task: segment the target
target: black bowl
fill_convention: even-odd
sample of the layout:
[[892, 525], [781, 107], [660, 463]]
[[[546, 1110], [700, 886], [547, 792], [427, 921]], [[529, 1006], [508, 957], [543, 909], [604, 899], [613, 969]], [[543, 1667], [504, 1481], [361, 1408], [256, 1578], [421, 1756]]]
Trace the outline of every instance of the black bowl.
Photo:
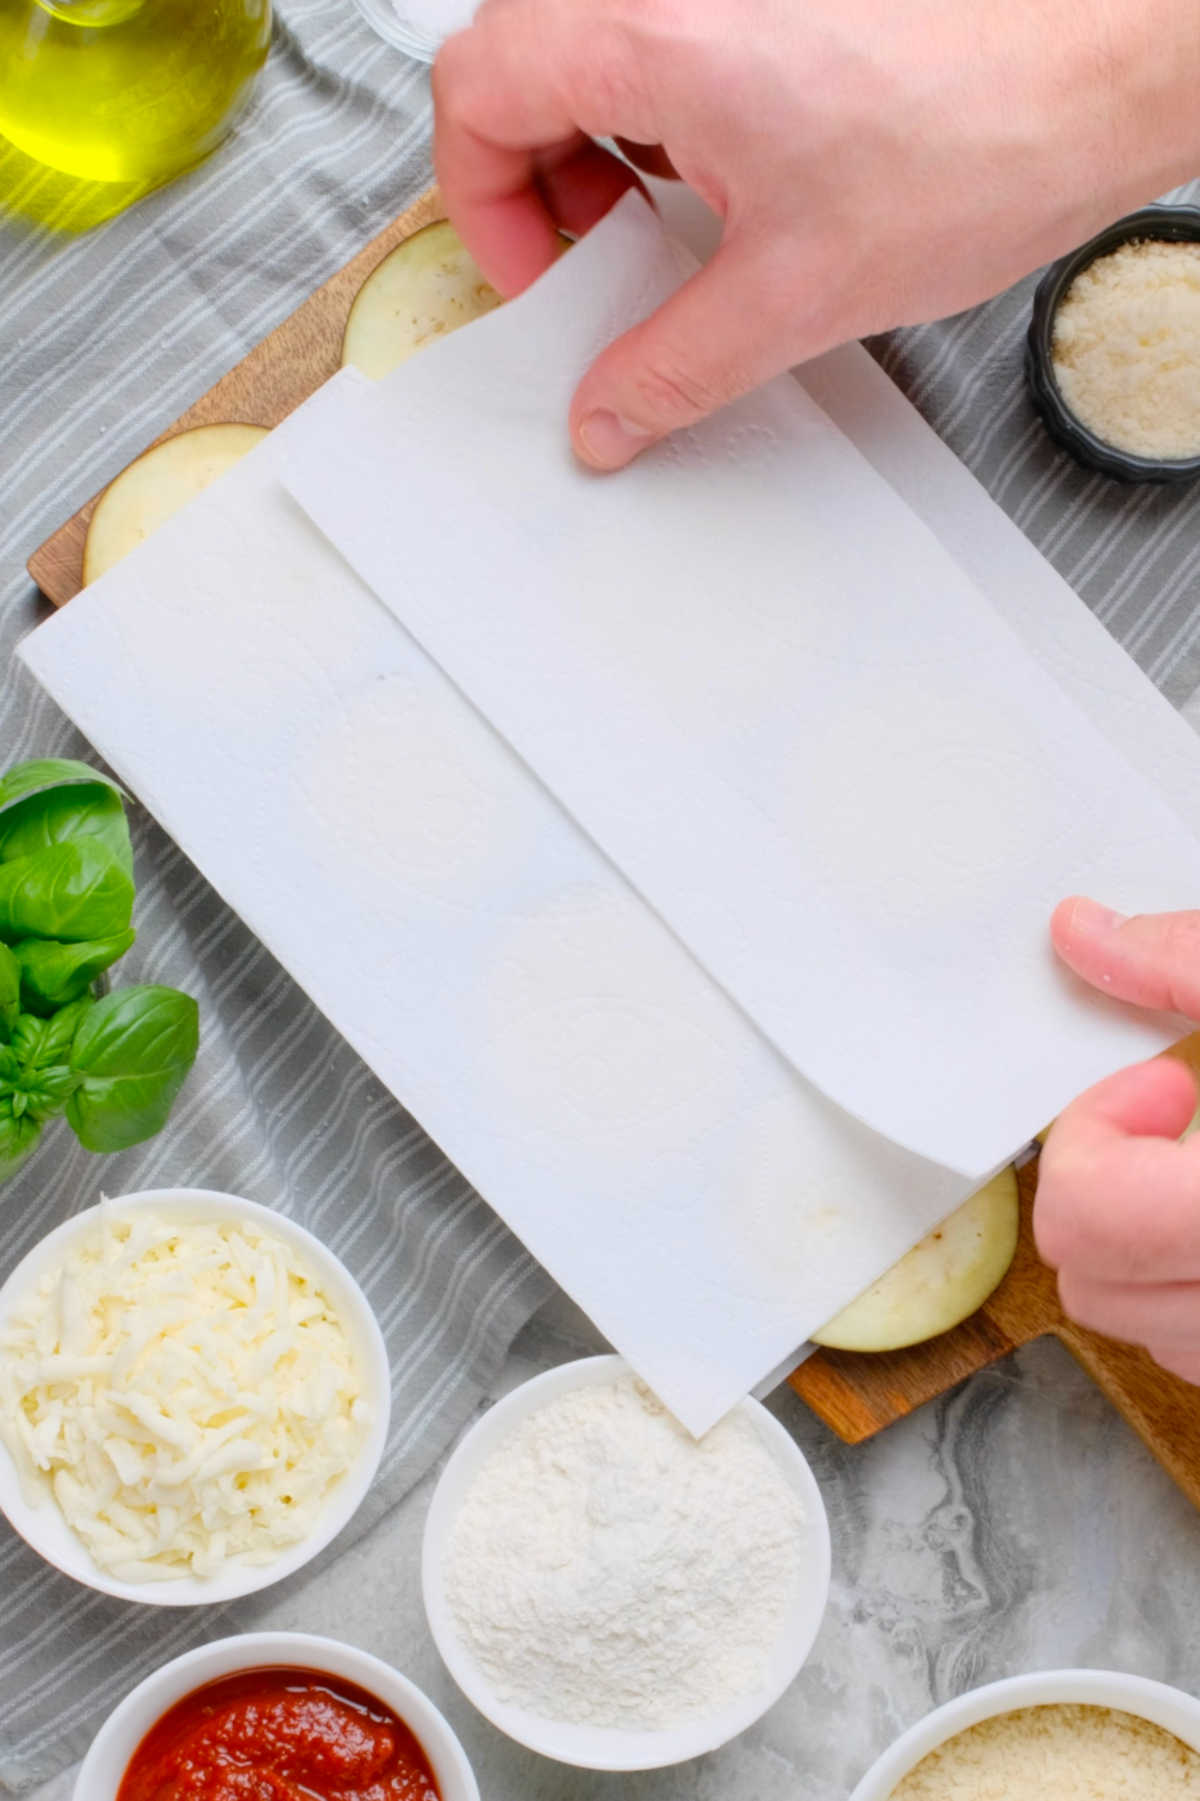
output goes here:
[[1123, 451], [1101, 439], [1072, 413], [1054, 377], [1051, 344], [1055, 312], [1075, 277], [1092, 262], [1130, 241], [1145, 240], [1200, 242], [1200, 207], [1151, 205], [1121, 219], [1069, 255], [1049, 267], [1037, 287], [1026, 345], [1026, 373], [1032, 395], [1051, 436], [1080, 462], [1119, 479], [1132, 482], [1184, 482], [1200, 476], [1200, 455], [1182, 459], [1155, 459]]

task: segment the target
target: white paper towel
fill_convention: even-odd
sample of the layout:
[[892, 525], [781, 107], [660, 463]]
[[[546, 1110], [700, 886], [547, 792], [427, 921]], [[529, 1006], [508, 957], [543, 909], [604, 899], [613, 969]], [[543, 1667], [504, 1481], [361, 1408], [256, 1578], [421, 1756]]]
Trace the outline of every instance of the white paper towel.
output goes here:
[[[1196, 731], [1146, 678], [1136, 664], [862, 346], [849, 343], [792, 371], [811, 397], [935, 535], [990, 604], [1087, 717], [1200, 838], [1200, 785], [1198, 781]], [[709, 260], [721, 240], [721, 222], [685, 184], [644, 177], [668, 230], [702, 260]]]
[[968, 1184], [865, 1131], [795, 1075], [331, 549], [274, 479], [290, 439], [337, 433], [357, 382], [347, 372], [217, 484], [23, 643], [22, 658], [199, 867], [535, 1253], [691, 1430], [701, 1432], [962, 1198]]
[[573, 463], [562, 428], [572, 388], [595, 351], [678, 285], [678, 258], [645, 202], [631, 194], [528, 295], [361, 392], [340, 433], [294, 437], [285, 478], [313, 519], [796, 1069], [875, 1130], [929, 1158], [979, 1179], [1093, 1079], [1162, 1045], [1171, 1033], [1082, 990], [1052, 958], [1045, 926], [1056, 899], [1081, 888], [1127, 908], [1185, 906], [1200, 894], [1200, 844], [1030, 657], [940, 544], [788, 377], [665, 445], [617, 479], [594, 478]]

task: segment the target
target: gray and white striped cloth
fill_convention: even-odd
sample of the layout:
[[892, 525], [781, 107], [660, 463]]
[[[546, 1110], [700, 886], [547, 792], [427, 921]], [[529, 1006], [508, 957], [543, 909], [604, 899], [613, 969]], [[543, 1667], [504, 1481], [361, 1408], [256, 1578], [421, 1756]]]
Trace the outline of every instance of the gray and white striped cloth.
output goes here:
[[[428, 73], [380, 43], [346, 0], [298, 0], [286, 7], [254, 109], [232, 143], [202, 170], [89, 235], [55, 241], [8, 220], [0, 239], [0, 768], [30, 755], [89, 754], [88, 748], [11, 660], [13, 645], [41, 616], [23, 561], [44, 536], [430, 182]], [[393, 1376], [392, 1429], [381, 1473], [366, 1503], [326, 1560], [367, 1529], [434, 1461], [502, 1365], [513, 1336], [551, 1289], [548, 1278], [156, 826], [144, 815], [135, 821], [139, 940], [122, 965], [122, 978], [172, 981], [198, 997], [202, 1016], [202, 1054], [166, 1132], [146, 1146], [106, 1160], [88, 1156], [60, 1124], [19, 1177], [0, 1191], [0, 1278], [47, 1229], [100, 1197], [157, 1185], [194, 1184], [239, 1192], [297, 1215], [348, 1264], [365, 1288], [387, 1337]], [[100, 1720], [140, 1676], [190, 1645], [253, 1625], [262, 1599], [202, 1610], [145, 1609], [105, 1598], [55, 1574], [0, 1522], [0, 1793], [15, 1794], [80, 1756]], [[20, 158], [0, 158], [0, 182], [9, 203], [37, 203]]]
[[[55, 239], [9, 219], [0, 237], [0, 767], [32, 754], [87, 754], [84, 744], [10, 659], [13, 645], [41, 616], [22, 566], [29, 550], [430, 181], [427, 72], [376, 41], [347, 0], [281, 0], [273, 50], [254, 108], [231, 144], [200, 171], [87, 236]], [[136, 823], [140, 939], [123, 966], [125, 978], [170, 980], [197, 994], [204, 1018], [203, 1054], [166, 1133], [148, 1146], [102, 1162], [80, 1151], [62, 1127], [0, 1197], [0, 1279], [41, 1234], [100, 1194], [184, 1181], [236, 1190], [296, 1213], [342, 1256], [365, 1286], [388, 1337], [394, 1380], [392, 1433], [380, 1479], [350, 1532], [324, 1555], [328, 1563], [427, 1469], [487, 1385], [516, 1331], [551, 1288], [544, 1275], [149, 819]], [[1178, 705], [1200, 682], [1200, 490], [1126, 489], [1080, 471], [1047, 441], [1024, 396], [1020, 358], [1030, 287], [1026, 285], [965, 317], [899, 334], [874, 348], [917, 405]], [[0, 1793], [16, 1794], [79, 1757], [100, 1719], [140, 1675], [188, 1646], [253, 1624], [256, 1600], [201, 1612], [140, 1610], [93, 1594], [55, 1575], [0, 1525]], [[18, 158], [0, 151], [0, 202], [28, 207], [42, 179]]]

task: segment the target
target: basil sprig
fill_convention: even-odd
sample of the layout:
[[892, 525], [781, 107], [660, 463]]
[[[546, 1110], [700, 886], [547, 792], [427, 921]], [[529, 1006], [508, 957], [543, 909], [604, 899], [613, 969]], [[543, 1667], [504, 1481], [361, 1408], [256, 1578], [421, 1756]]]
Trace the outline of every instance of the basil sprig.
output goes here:
[[106, 775], [74, 760], [43, 759], [17, 766], [0, 779], [0, 1182], [15, 1173], [35, 1148], [47, 1120], [62, 1114], [85, 1148], [103, 1153], [127, 1148], [159, 1132], [198, 1051], [198, 1010], [194, 999], [166, 986], [142, 985], [94, 996], [95, 983], [134, 942], [132, 853], [121, 791]]

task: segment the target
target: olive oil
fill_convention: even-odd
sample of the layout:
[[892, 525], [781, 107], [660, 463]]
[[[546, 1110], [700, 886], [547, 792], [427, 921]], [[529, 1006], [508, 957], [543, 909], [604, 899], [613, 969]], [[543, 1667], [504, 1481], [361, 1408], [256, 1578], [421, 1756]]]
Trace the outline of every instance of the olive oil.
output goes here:
[[220, 143], [236, 118], [268, 50], [271, 0], [0, 0], [0, 133], [35, 161], [90, 182], [158, 184], [200, 160]]

